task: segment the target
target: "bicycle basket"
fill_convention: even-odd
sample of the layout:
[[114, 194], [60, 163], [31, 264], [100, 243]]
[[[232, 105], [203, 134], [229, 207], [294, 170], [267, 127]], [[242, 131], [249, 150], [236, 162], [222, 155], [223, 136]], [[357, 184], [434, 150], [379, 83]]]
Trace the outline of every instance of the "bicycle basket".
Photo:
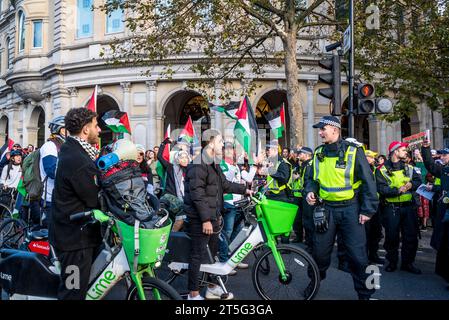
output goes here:
[[[139, 249], [138, 264], [148, 264], [155, 263], [162, 260], [165, 252], [172, 224], [170, 223], [161, 228], [151, 229], [147, 229], [139, 228]], [[119, 220], [116, 220], [120, 230], [122, 238], [122, 244], [131, 267], [134, 259], [134, 226], [131, 226]]]
[[267, 222], [268, 227], [272, 234], [276, 235], [288, 233], [291, 231], [297, 212], [298, 206], [293, 204], [274, 200], [264, 199], [261, 205], [262, 211], [264, 215]]

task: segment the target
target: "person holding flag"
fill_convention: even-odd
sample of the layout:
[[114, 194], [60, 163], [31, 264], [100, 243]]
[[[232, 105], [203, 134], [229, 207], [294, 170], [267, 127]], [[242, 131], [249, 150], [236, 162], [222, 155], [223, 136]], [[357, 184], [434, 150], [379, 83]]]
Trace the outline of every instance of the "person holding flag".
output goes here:
[[164, 169], [165, 173], [165, 186], [164, 193], [160, 199], [162, 203], [166, 204], [170, 213], [170, 218], [176, 222], [173, 228], [175, 232], [180, 229], [183, 223], [185, 217], [183, 214], [184, 188], [184, 179], [187, 166], [190, 162], [189, 152], [182, 150], [178, 150], [175, 154], [174, 163], [172, 163], [167, 159], [167, 155], [164, 156], [164, 152], [168, 145], [172, 143], [172, 141], [168, 136], [162, 143], [158, 151], [157, 159]]

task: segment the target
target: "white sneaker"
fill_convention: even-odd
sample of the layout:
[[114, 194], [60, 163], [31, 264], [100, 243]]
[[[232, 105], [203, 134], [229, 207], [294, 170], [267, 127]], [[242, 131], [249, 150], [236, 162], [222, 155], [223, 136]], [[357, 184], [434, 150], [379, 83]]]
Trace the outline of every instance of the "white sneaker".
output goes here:
[[248, 269], [249, 265], [245, 263], [239, 263], [237, 266], [237, 268], [242, 269]]
[[237, 274], [237, 272], [234, 268], [229, 274], [228, 272], [228, 276], [233, 276]]
[[[222, 299], [221, 297], [224, 293], [223, 289], [219, 286], [218, 285], [212, 288], [208, 287], [206, 291], [205, 298], [208, 299], [213, 300], [217, 300]], [[230, 292], [228, 292], [228, 297], [223, 300], [230, 300], [234, 299], [234, 295]]]
[[205, 300], [203, 299], [205, 298], [200, 295], [194, 296], [196, 297], [191, 297], [190, 294], [188, 294], [187, 299], [188, 300]]

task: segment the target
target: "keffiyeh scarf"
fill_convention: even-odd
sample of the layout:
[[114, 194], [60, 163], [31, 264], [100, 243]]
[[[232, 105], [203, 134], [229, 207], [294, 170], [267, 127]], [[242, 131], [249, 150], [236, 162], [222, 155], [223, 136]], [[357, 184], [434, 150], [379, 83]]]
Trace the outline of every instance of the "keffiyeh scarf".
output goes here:
[[99, 151], [89, 143], [82, 139], [77, 136], [71, 136], [77, 141], [78, 141], [83, 148], [92, 160], [92, 161], [96, 161]]

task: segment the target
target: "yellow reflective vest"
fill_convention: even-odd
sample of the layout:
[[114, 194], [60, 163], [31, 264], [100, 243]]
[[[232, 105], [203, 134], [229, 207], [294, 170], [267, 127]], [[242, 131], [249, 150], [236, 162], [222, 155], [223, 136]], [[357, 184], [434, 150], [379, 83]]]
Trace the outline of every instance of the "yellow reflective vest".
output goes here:
[[[275, 171], [276, 173], [282, 161], [283, 162], [289, 165], [290, 171], [290, 176], [288, 181], [287, 184], [286, 184], [279, 186], [278, 181], [269, 175], [267, 177], [267, 185], [269, 185], [270, 191], [270, 192], [274, 194], [278, 194], [285, 189], [288, 188], [292, 185], [292, 176], [293, 170], [291, 165], [286, 159], [282, 158], [282, 160], [277, 162]], [[270, 190], [272, 189], [277, 189], [275, 190]], [[274, 181], [273, 182], [273, 183], [270, 182]]]
[[[386, 180], [390, 188], [399, 188], [412, 180], [413, 174], [413, 167], [407, 164], [404, 164], [408, 167], [407, 174], [405, 174], [403, 169], [394, 171], [391, 171], [391, 175], [389, 175], [388, 170], [383, 165], [380, 170], [382, 175]], [[410, 202], [413, 198], [412, 192], [408, 192], [398, 196], [386, 198], [385, 199], [387, 202], [392, 203]]]
[[352, 199], [355, 195], [355, 190], [359, 188], [361, 184], [361, 181], [355, 181], [354, 175], [356, 158], [357, 147], [351, 145], [346, 148], [344, 159], [344, 165], [338, 164], [339, 158], [338, 156], [333, 157], [325, 156], [320, 160], [320, 156], [317, 156], [323, 151], [323, 146], [319, 147], [315, 152], [313, 160], [314, 167], [313, 170], [313, 179], [318, 182], [320, 187], [319, 192], [320, 198], [327, 201], [344, 201]]

